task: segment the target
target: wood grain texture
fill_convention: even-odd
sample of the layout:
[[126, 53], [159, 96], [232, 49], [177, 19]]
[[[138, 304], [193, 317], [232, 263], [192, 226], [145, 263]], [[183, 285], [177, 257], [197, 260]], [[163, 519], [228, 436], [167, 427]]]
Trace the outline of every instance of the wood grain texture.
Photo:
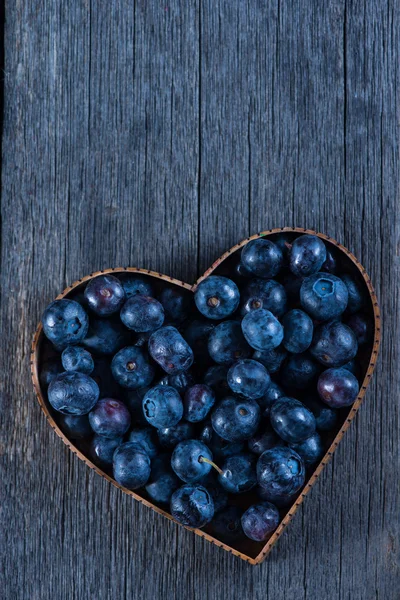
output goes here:
[[[315, 0], [261, 3], [255, 0], [133, 1], [66, 0], [5, 0], [4, 129], [2, 143], [1, 242], [0, 442], [1, 594], [5, 599], [56, 600], [121, 598], [213, 600], [217, 598], [367, 600], [398, 600], [400, 585], [399, 479], [400, 245], [398, 184], [399, 18], [395, 0], [361, 0], [326, 3]], [[250, 233], [280, 225], [308, 226], [330, 234], [352, 250], [369, 271], [381, 302], [384, 330], [380, 362], [363, 407], [323, 476], [263, 566], [251, 567], [149, 511], [114, 489], [71, 455], [46, 424], [34, 398], [28, 363], [31, 336], [44, 305], [76, 278], [100, 268], [124, 264], [149, 268], [191, 281], [223, 251]]]

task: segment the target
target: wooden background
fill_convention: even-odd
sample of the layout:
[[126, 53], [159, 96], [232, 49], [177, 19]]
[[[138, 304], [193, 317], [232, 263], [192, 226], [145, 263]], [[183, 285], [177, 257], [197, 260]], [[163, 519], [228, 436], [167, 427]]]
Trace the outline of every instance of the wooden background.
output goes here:
[[[106, 600], [110, 599], [247, 600], [398, 600], [400, 595], [399, 444], [400, 349], [399, 254], [399, 14], [396, 0], [109, 0], [6, 0], [4, 35], [4, 119], [2, 136], [0, 389], [1, 541], [0, 597], [6, 600]], [[283, 225], [307, 226], [329, 234], [348, 246], [365, 265], [376, 287], [382, 308], [384, 329], [381, 359], [365, 403], [335, 456], [293, 522], [264, 564], [255, 568], [214, 547], [132, 501], [88, 469], [72, 455], [49, 428], [34, 397], [28, 369], [30, 340], [45, 305], [70, 282], [91, 271], [112, 266], [142, 266], [192, 282], [220, 253], [252, 232]]]

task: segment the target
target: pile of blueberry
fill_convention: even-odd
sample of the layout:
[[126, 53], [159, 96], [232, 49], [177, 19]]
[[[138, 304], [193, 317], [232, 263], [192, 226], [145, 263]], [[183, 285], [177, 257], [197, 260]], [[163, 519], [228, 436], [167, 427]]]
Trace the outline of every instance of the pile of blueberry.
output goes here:
[[84, 288], [69, 299], [56, 300], [46, 308], [42, 320], [46, 341], [42, 350], [40, 380], [62, 429], [91, 459], [125, 488], [138, 491], [157, 505], [170, 508], [171, 515], [185, 526], [202, 528], [231, 545], [247, 538], [263, 543], [277, 527], [285, 507], [292, 503], [304, 484], [307, 472], [320, 460], [339, 425], [343, 408], [351, 405], [359, 393], [360, 352], [370, 343], [373, 325], [363, 284], [317, 236], [281, 234], [271, 239], [260, 238], [249, 241], [220, 274], [207, 277], [199, 283], [194, 293], [130, 272], [96, 276]]

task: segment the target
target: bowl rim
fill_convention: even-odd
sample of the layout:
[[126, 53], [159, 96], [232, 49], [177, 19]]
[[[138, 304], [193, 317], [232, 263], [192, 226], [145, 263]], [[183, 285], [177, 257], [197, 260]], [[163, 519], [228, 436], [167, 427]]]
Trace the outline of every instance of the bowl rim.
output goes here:
[[[132, 267], [120, 267], [104, 269], [91, 273], [77, 280], [66, 288], [57, 296], [56, 300], [62, 299], [83, 283], [99, 275], [128, 272], [146, 275], [178, 286], [190, 291], [194, 292], [200, 282], [213, 273], [222, 262], [249, 242], [255, 239], [268, 237], [275, 234], [284, 233], [294, 233], [315, 235], [324, 241], [336, 247], [346, 255], [357, 268], [364, 280], [369, 292], [374, 316], [374, 338], [367, 370], [356, 400], [349, 408], [349, 413], [329, 448], [310, 477], [296, 500], [257, 556], [253, 558], [236, 549], [231, 547], [202, 530], [185, 527], [211, 543], [226, 550], [253, 565], [259, 564], [264, 560], [278, 540], [332, 457], [344, 435], [359, 410], [375, 368], [378, 356], [381, 337], [381, 322], [380, 309], [375, 291], [366, 270], [352, 253], [344, 246], [328, 235], [309, 229], [294, 227], [281, 227], [263, 231], [244, 239], [220, 256], [192, 285], [164, 274], [147, 269]], [[44, 335], [41, 322], [39, 322], [33, 337], [31, 348], [30, 363], [31, 375], [38, 402], [50, 426], [63, 441], [69, 449], [81, 459], [85, 464], [110, 483], [157, 513], [180, 525], [168, 512], [150, 502], [133, 491], [123, 487], [93, 463], [70, 441], [57, 424], [50, 413], [39, 382], [39, 348]]]

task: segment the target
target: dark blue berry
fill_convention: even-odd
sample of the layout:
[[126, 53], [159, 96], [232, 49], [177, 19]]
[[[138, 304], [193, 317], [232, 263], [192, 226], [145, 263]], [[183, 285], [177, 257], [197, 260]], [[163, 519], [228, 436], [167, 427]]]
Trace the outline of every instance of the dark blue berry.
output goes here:
[[234, 363], [228, 371], [227, 380], [229, 386], [234, 393], [248, 398], [255, 399], [262, 397], [268, 388], [270, 381], [270, 377], [266, 368], [260, 363], [251, 359], [243, 359]]
[[296, 444], [291, 444], [291, 448], [295, 450], [303, 460], [306, 467], [310, 467], [319, 462], [322, 457], [324, 453], [324, 447], [321, 438], [317, 432], [312, 435], [304, 441]]
[[245, 511], [241, 519], [242, 528], [246, 536], [251, 539], [258, 542], [262, 542], [266, 540], [278, 526], [280, 519], [279, 511], [274, 505], [269, 502], [262, 502], [251, 506]]
[[274, 504], [276, 507], [283, 508], [293, 505], [298, 495], [298, 491], [292, 494], [283, 494], [278, 491], [274, 492], [272, 488], [266, 489], [262, 488], [261, 486], [257, 486], [255, 490], [259, 498], [264, 501], [268, 501]]
[[164, 309], [160, 302], [149, 296], [145, 296], [137, 294], [126, 301], [120, 312], [120, 316], [123, 323], [127, 328], [138, 333], [151, 332], [161, 327], [164, 321]]
[[230, 389], [228, 385], [227, 380], [228, 367], [221, 365], [214, 365], [208, 369], [204, 375], [203, 382], [215, 391], [215, 393], [221, 396], [226, 395], [230, 393]]
[[179, 443], [185, 440], [192, 439], [194, 434], [193, 425], [185, 421], [181, 421], [175, 425], [171, 427], [159, 428], [157, 432], [160, 445], [167, 449], [172, 449]]
[[323, 372], [319, 377], [317, 387], [319, 395], [325, 404], [333, 408], [339, 408], [353, 404], [358, 395], [359, 389], [359, 385], [356, 377], [344, 368], [330, 368]]
[[282, 284], [284, 287], [287, 296], [288, 302], [293, 306], [297, 306], [300, 302], [300, 291], [302, 284], [304, 280], [304, 277], [296, 277], [293, 273], [289, 272], [282, 277]]
[[330, 431], [335, 428], [338, 420], [338, 415], [336, 410], [329, 407], [325, 404], [317, 397], [311, 396], [304, 400], [306, 406], [310, 409], [314, 416], [316, 421], [316, 429], [319, 431]]
[[348, 274], [341, 275], [341, 279], [345, 285], [348, 291], [348, 296], [347, 311], [349, 314], [353, 314], [361, 310], [365, 306], [366, 302], [366, 295], [362, 285], [359, 280]]
[[346, 308], [348, 300], [348, 293], [345, 284], [337, 277], [328, 273], [318, 273], [304, 279], [303, 283], [300, 290], [300, 299], [303, 309], [314, 319], [320, 321], [324, 321], [338, 317], [343, 313]]
[[129, 489], [134, 490], [145, 485], [150, 477], [151, 467], [150, 459], [146, 451], [140, 446], [133, 442], [127, 442], [120, 445], [115, 451], [113, 457], [113, 471], [115, 480], [122, 486]]
[[238, 454], [243, 451], [245, 447], [243, 442], [229, 442], [223, 439], [213, 431], [212, 438], [208, 445], [212, 451], [213, 455], [216, 460], [220, 460]]
[[60, 415], [60, 422], [61, 428], [67, 436], [69, 438], [73, 440], [85, 439], [91, 436], [93, 432], [89, 422], [88, 415], [78, 415], [80, 416], [71, 415], [65, 414], [67, 415]]
[[304, 352], [305, 353], [291, 355], [282, 368], [280, 375], [280, 381], [285, 388], [292, 389], [305, 389], [311, 386], [316, 380], [321, 370], [320, 365], [314, 361], [312, 357], [308, 352]]
[[218, 364], [229, 365], [239, 358], [248, 358], [251, 354], [251, 350], [244, 337], [242, 332], [240, 323], [236, 321], [225, 321], [217, 326], [209, 335], [208, 342], [208, 351], [213, 360]]
[[184, 407], [184, 418], [188, 421], [194, 423], [204, 420], [211, 409], [215, 402], [215, 394], [211, 388], [204, 384], [197, 384], [185, 390], [186, 391], [183, 403]]
[[337, 268], [337, 260], [333, 252], [327, 248], [326, 249], [326, 259], [321, 268], [321, 271], [333, 274], [336, 274]]
[[257, 464], [257, 477], [259, 485], [263, 488], [263, 495], [264, 499], [273, 503], [284, 502], [298, 492], [303, 485], [305, 480], [305, 468], [304, 463], [300, 456], [292, 449], [284, 446], [279, 446], [273, 449], [268, 450], [259, 457]]
[[101, 275], [90, 280], [86, 286], [84, 294], [88, 306], [96, 315], [103, 317], [112, 315], [120, 310], [126, 298], [124, 290], [119, 280], [115, 277], [111, 275]]
[[54, 409], [64, 414], [79, 415], [83, 415], [89, 413], [96, 403], [99, 397], [99, 388], [96, 382], [90, 376], [77, 372], [65, 372], [57, 376], [50, 384], [48, 390], [48, 398], [49, 402]]
[[278, 372], [282, 364], [286, 358], [288, 354], [285, 348], [282, 345], [278, 347], [271, 350], [265, 351], [258, 351], [258, 350], [254, 352], [252, 358], [257, 361], [264, 365], [271, 374]]
[[266, 239], [256, 239], [247, 243], [243, 248], [241, 254], [241, 262], [247, 271], [258, 277], [270, 279], [277, 275], [283, 264], [283, 256], [279, 247], [272, 242]]
[[47, 389], [52, 380], [56, 378], [59, 374], [63, 372], [63, 368], [61, 362], [58, 358], [53, 358], [45, 361], [41, 367], [40, 372], [39, 379], [41, 387], [45, 390]]
[[54, 301], [48, 305], [43, 314], [42, 319], [43, 331], [47, 338], [59, 349], [63, 349], [69, 345], [79, 344], [85, 337], [88, 331], [89, 325], [89, 319], [87, 314], [80, 304], [71, 300], [62, 299]]
[[262, 309], [257, 309], [245, 315], [241, 325], [244, 336], [249, 345], [256, 350], [263, 351], [271, 350], [279, 346], [283, 339], [283, 329], [280, 323], [270, 311]]
[[359, 346], [361, 346], [371, 341], [373, 334], [373, 324], [371, 319], [367, 316], [362, 313], [356, 313], [347, 318], [346, 324], [351, 328], [355, 335]]
[[122, 401], [109, 398], [100, 399], [89, 414], [89, 419], [91, 427], [96, 434], [111, 438], [118, 437], [122, 437], [128, 430], [130, 426], [131, 420], [130, 414], [128, 409]]
[[175, 388], [182, 396], [187, 390], [187, 389], [194, 385], [194, 379], [189, 370], [175, 375], [167, 375], [161, 379], [158, 383], [160, 385], [168, 385]]
[[211, 413], [211, 421], [215, 432], [223, 439], [230, 442], [236, 442], [245, 440], [254, 435], [257, 430], [260, 420], [260, 408], [255, 400], [247, 399], [240, 400], [234, 397], [226, 397], [218, 403]]
[[207, 318], [215, 320], [226, 318], [235, 312], [238, 307], [240, 299], [239, 291], [236, 284], [231, 280], [227, 278], [219, 276], [209, 276], [198, 284], [194, 295], [194, 299], [198, 310], [202, 314]]
[[271, 407], [277, 400], [285, 395], [283, 390], [277, 383], [271, 381], [269, 386], [263, 397], [256, 399], [261, 409], [262, 413], [264, 417], [269, 417]]
[[316, 424], [314, 416], [310, 410], [299, 401], [293, 398], [282, 397], [273, 404], [270, 413], [270, 421], [273, 428], [280, 437], [285, 441], [291, 444], [301, 442], [313, 435], [316, 429]]
[[242, 528], [241, 519], [243, 512], [238, 506], [230, 506], [223, 509], [216, 513], [212, 521], [211, 526], [212, 533], [216, 538], [221, 540], [226, 543], [231, 543], [239, 541], [244, 537]]
[[174, 288], [164, 288], [161, 293], [160, 297], [160, 301], [164, 309], [165, 313], [167, 319], [176, 323], [182, 323], [187, 319], [191, 305], [190, 293]]
[[125, 394], [125, 403], [129, 410], [131, 415], [131, 421], [132, 425], [137, 426], [147, 426], [147, 421], [144, 415], [142, 405], [143, 399], [145, 395], [150, 388], [147, 386], [133, 390], [127, 390]]
[[256, 469], [256, 456], [249, 453], [242, 453], [227, 458], [222, 465], [222, 473], [218, 475], [218, 480], [221, 486], [229, 493], [237, 494], [246, 492], [252, 489], [257, 484]]
[[286, 310], [287, 299], [284, 287], [279, 283], [273, 280], [258, 279], [254, 279], [249, 282], [244, 291], [242, 298], [242, 303], [241, 314], [244, 315], [251, 311], [262, 308], [268, 310], [278, 317], [282, 316]]
[[207, 445], [210, 446], [213, 436], [214, 431], [212, 427], [211, 421], [207, 421], [203, 423], [200, 423], [200, 429], [198, 435], [198, 439]]
[[63, 352], [61, 358], [63, 367], [67, 371], [78, 371], [90, 375], [94, 368], [94, 363], [93, 359], [91, 355], [88, 351], [81, 347], [77, 346], [68, 346]]
[[88, 350], [96, 354], [107, 355], [112, 355], [122, 348], [130, 343], [131, 335], [122, 324], [120, 321], [115, 321], [104, 319], [91, 318], [87, 335], [82, 342], [83, 346]]
[[172, 454], [171, 461], [172, 468], [179, 478], [186, 483], [194, 483], [199, 481], [209, 473], [212, 467], [209, 461], [213, 462], [213, 455], [207, 446], [199, 440], [185, 440], [176, 445]]
[[90, 442], [89, 451], [91, 457], [94, 463], [100, 467], [108, 469], [113, 465], [113, 457], [115, 450], [123, 443], [123, 438], [107, 438], [103, 436], [95, 435]]
[[306, 277], [318, 272], [326, 260], [326, 249], [324, 243], [316, 236], [307, 234], [299, 237], [293, 241], [290, 253], [290, 269], [295, 276], [299, 277]]
[[283, 345], [289, 352], [296, 353], [301, 353], [308, 349], [312, 341], [313, 333], [313, 323], [310, 317], [304, 312], [298, 309], [293, 309], [285, 314], [282, 320], [284, 331]]
[[94, 369], [90, 376], [94, 379], [98, 385], [100, 390], [99, 398], [110, 397], [118, 397], [122, 394], [122, 389], [115, 380], [112, 374], [110, 362], [105, 358], [96, 358], [94, 362]]
[[358, 346], [356, 337], [353, 331], [346, 325], [338, 321], [333, 320], [318, 326], [315, 330], [312, 343], [310, 347], [310, 351], [314, 358], [327, 367], [338, 367], [343, 365], [354, 358], [357, 354]]
[[129, 273], [119, 275], [120, 281], [125, 293], [127, 299], [137, 294], [148, 296], [154, 296], [153, 287], [150, 281], [150, 278], [143, 276], [136, 275]]
[[165, 326], [154, 332], [150, 337], [148, 346], [150, 355], [168, 374], [173, 375], [177, 374], [190, 368], [194, 358], [192, 350], [176, 328], [171, 326]]
[[178, 489], [181, 483], [176, 475], [172, 470], [170, 463], [170, 459], [169, 455], [164, 454], [156, 457], [152, 462], [150, 477], [145, 487], [147, 493], [154, 502], [162, 504], [167, 504], [170, 502], [172, 494]]
[[184, 333], [183, 336], [193, 351], [195, 363], [198, 363], [202, 365], [209, 364], [211, 359], [208, 350], [208, 336], [215, 326], [214, 322], [210, 322], [198, 320], [194, 320], [189, 324]]
[[125, 388], [132, 389], [136, 389], [150, 385], [154, 377], [154, 368], [150, 363], [145, 353], [139, 348], [132, 346], [121, 349], [114, 357], [111, 364], [112, 374], [118, 384]]
[[183, 405], [179, 393], [173, 388], [169, 386], [156, 386], [149, 389], [142, 400], [143, 412], [148, 423], [157, 429], [169, 427], [174, 427], [181, 419], [183, 415]]
[[158, 441], [157, 434], [154, 428], [150, 427], [143, 428], [138, 428], [132, 429], [129, 435], [129, 441], [143, 447], [143, 448], [147, 453], [151, 460], [156, 457], [158, 453]]
[[281, 442], [275, 432], [269, 424], [265, 426], [253, 436], [248, 440], [248, 447], [250, 451], [257, 455], [261, 455], [263, 452], [272, 448], [279, 444]]
[[201, 528], [212, 520], [214, 513], [214, 504], [211, 495], [206, 488], [200, 485], [186, 484], [174, 492], [171, 498], [170, 508], [172, 517], [181, 524], [193, 528]]

